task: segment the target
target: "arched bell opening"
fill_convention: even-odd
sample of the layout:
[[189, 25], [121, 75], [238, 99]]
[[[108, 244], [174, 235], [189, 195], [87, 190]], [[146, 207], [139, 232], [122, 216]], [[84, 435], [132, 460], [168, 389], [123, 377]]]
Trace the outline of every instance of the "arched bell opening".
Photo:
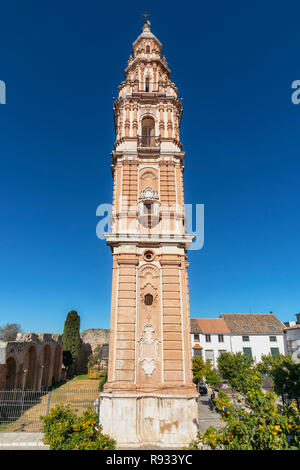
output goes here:
[[[142, 146], [145, 147], [154, 147], [155, 145], [155, 123], [154, 119], [150, 117], [147, 117], [142, 120]], [[149, 87], [150, 85], [150, 79], [149, 81]]]

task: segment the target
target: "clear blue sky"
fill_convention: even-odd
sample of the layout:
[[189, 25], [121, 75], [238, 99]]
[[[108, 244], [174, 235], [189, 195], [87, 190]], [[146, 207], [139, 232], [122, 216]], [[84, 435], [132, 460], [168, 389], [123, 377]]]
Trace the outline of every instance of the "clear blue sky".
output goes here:
[[294, 314], [300, 311], [299, 282], [300, 261], [299, 246], [300, 105], [296, 106], [291, 103], [291, 82], [300, 78], [299, 46], [300, 42], [300, 1], [256, 0], [218, 0], [206, 2], [152, 1], [150, 6], [137, 1], [123, 2], [36, 0], [12, 0], [1, 3], [0, 54], [0, 77], [7, 85], [7, 105], [0, 105], [0, 199], [1, 215], [0, 238], [0, 326], [9, 321], [20, 323], [24, 331], [61, 332], [67, 312], [75, 308], [81, 316], [81, 328], [109, 328], [112, 261], [109, 247], [96, 237], [96, 207], [103, 202], [112, 202], [110, 155], [114, 139], [112, 97], [116, 95], [133, 42], [140, 33], [142, 22], [140, 15], [145, 10], [151, 14], [152, 29], [162, 43], [175, 82], [183, 99], [182, 137], [186, 158], [184, 177], [186, 203], [205, 203], [205, 244], [202, 250], [189, 252], [189, 270], [191, 315], [195, 317], [213, 317], [222, 312], [273, 312], [282, 320], [294, 320]]

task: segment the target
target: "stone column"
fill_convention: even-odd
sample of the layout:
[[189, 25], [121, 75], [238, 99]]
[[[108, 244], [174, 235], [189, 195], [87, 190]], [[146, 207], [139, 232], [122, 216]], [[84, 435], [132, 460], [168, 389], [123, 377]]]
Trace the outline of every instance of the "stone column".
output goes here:
[[43, 371], [45, 366], [44, 365], [40, 365], [37, 371], [37, 383], [36, 388], [37, 390], [41, 390], [41, 387], [43, 375]]
[[25, 390], [26, 382], [28, 371], [28, 369], [24, 369], [23, 371], [22, 382], [22, 390]]

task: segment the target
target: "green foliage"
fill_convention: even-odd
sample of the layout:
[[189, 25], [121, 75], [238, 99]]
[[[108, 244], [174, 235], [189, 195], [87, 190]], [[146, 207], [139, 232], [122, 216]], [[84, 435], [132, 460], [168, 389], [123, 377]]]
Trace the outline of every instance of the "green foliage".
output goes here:
[[87, 410], [81, 417], [76, 416], [71, 410], [69, 406], [59, 405], [50, 410], [49, 416], [41, 417], [43, 423], [44, 443], [49, 444], [51, 450], [111, 450], [115, 449], [115, 441], [111, 439], [108, 435], [103, 435], [101, 427], [97, 427], [98, 417], [96, 413], [91, 409]]
[[62, 338], [63, 346], [63, 351], [69, 351], [72, 355], [74, 371], [76, 372], [76, 362], [79, 354], [80, 344], [80, 317], [75, 310], [71, 310], [68, 314], [66, 318], [64, 326], [64, 330]]
[[17, 334], [21, 332], [21, 326], [18, 324], [14, 324], [16, 323], [11, 324], [7, 323], [7, 324], [1, 327], [0, 328], [0, 340], [6, 342], [15, 340], [17, 336]]
[[104, 370], [101, 375], [99, 383], [99, 391], [102, 392], [103, 390], [104, 384], [107, 382], [108, 374], [107, 370]]
[[274, 356], [270, 355], [262, 356], [262, 359], [257, 368], [261, 374], [267, 374], [273, 379], [274, 389], [277, 394], [287, 394], [291, 398], [296, 398], [300, 397], [300, 364], [294, 364], [290, 356], [286, 355], [279, 355]]
[[219, 355], [218, 360], [218, 368], [223, 377], [234, 390], [245, 393], [252, 388], [260, 388], [261, 384], [261, 378], [257, 370], [254, 366], [254, 362], [251, 358], [240, 352], [236, 353], [224, 352]]
[[287, 394], [291, 398], [300, 398], [300, 364], [295, 364], [289, 361], [283, 361], [281, 365], [277, 365], [273, 367], [272, 372], [272, 376], [274, 383], [274, 388], [276, 393], [281, 394]]
[[222, 420], [226, 426], [217, 428], [211, 426], [203, 433], [199, 433], [197, 439], [190, 444], [190, 449], [198, 449], [205, 445], [213, 449], [238, 450], [290, 450], [295, 449], [300, 450], [300, 415], [295, 402], [283, 405], [278, 404], [278, 399], [275, 393], [264, 393], [261, 387], [261, 374], [269, 374], [274, 380], [275, 388], [278, 393], [288, 393], [292, 398], [300, 395], [300, 365], [292, 363], [290, 357], [280, 356], [265, 356], [260, 364], [254, 366], [253, 361], [241, 353], [234, 354], [225, 352], [221, 354], [218, 359], [219, 370], [232, 388], [232, 397], [220, 391], [216, 401], [216, 408], [222, 413]]
[[205, 382], [210, 386], [213, 388], [217, 387], [221, 382], [221, 378], [217, 370], [212, 367], [210, 370], [208, 367], [205, 373]]
[[73, 359], [72, 355], [70, 351], [63, 351], [63, 364], [66, 368], [70, 367], [73, 363]]
[[280, 366], [281, 366], [283, 362], [287, 362], [292, 363], [291, 357], [287, 355], [278, 354], [274, 356], [271, 354], [267, 355], [263, 355], [261, 359], [261, 361], [257, 366], [258, 371], [262, 374], [268, 375], [272, 377], [272, 374], [275, 367]]
[[194, 357], [193, 357], [192, 361], [193, 379], [195, 383], [197, 383], [204, 380], [205, 368], [205, 363], [202, 357], [200, 356], [196, 356]]
[[94, 353], [90, 354], [88, 360], [88, 366], [90, 367], [95, 365], [100, 364], [102, 356], [102, 347], [103, 346], [99, 345], [95, 348]]
[[189, 449], [199, 450], [204, 445], [208, 445], [211, 449], [240, 450], [300, 450], [300, 415], [295, 404], [281, 406], [276, 403], [276, 394], [272, 393], [265, 394], [257, 388], [248, 391], [245, 396], [245, 400], [244, 404], [238, 406], [232, 402], [228, 395], [222, 392], [219, 393], [216, 403], [217, 408], [222, 412], [222, 419], [225, 423], [225, 428], [215, 428], [211, 426], [203, 433], [198, 433], [197, 439], [190, 444]]
[[201, 356], [197, 356], [193, 358], [192, 364], [193, 374], [193, 379], [196, 384], [200, 381], [205, 381], [208, 385], [212, 387], [216, 387], [221, 382], [221, 378], [217, 370], [213, 368], [211, 363], [208, 359], [205, 363]]

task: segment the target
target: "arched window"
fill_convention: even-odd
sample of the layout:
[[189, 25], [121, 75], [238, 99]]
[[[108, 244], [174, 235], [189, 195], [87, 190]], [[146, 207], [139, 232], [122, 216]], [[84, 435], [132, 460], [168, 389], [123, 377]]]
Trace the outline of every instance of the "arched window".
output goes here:
[[150, 79], [148, 76], [145, 81], [145, 91], [148, 92], [150, 91]]
[[142, 122], [142, 146], [154, 146], [155, 142], [154, 135], [155, 137], [155, 123], [153, 118], [144, 118]]
[[148, 44], [146, 47], [146, 53], [150, 53], [150, 47]]

